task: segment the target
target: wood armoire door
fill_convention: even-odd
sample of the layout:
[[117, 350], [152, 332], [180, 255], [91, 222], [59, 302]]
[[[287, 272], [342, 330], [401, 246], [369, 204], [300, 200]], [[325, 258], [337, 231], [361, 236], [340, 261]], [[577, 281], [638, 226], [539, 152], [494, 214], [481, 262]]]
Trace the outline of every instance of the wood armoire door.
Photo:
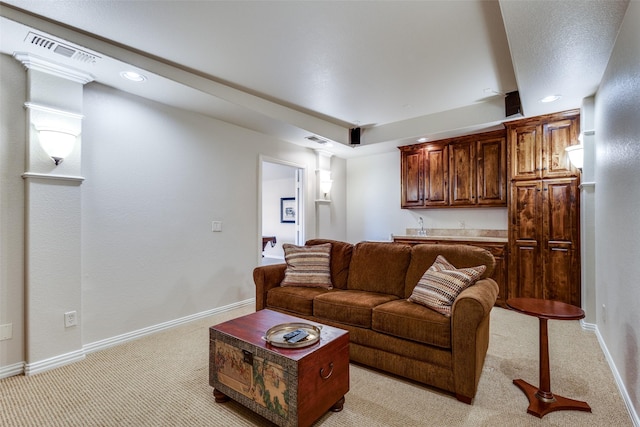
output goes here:
[[545, 123], [542, 127], [542, 178], [558, 178], [563, 177], [578, 176], [578, 172], [571, 164], [565, 149], [578, 141], [579, 125], [579, 116], [556, 120]]
[[542, 145], [542, 128], [537, 124], [525, 124], [518, 126], [509, 127], [508, 136], [510, 143], [510, 178], [513, 180], [541, 178], [542, 174], [541, 170], [542, 158], [541, 143]]
[[542, 269], [543, 221], [542, 183], [539, 179], [534, 181], [514, 181], [511, 185], [511, 196], [509, 210], [510, 223], [509, 228], [509, 240], [510, 244], [509, 261], [509, 297], [521, 297], [542, 298], [544, 274]]
[[564, 179], [543, 180], [543, 216], [544, 246], [542, 254], [545, 273], [543, 295], [545, 299], [555, 300], [579, 306], [581, 302], [580, 277], [579, 228], [579, 191], [577, 178], [568, 178]]
[[510, 222], [509, 285], [509, 297], [529, 297], [555, 300], [579, 306], [581, 301], [580, 280], [579, 219], [578, 178], [563, 178], [551, 180], [513, 181], [511, 185], [511, 201], [509, 211]]

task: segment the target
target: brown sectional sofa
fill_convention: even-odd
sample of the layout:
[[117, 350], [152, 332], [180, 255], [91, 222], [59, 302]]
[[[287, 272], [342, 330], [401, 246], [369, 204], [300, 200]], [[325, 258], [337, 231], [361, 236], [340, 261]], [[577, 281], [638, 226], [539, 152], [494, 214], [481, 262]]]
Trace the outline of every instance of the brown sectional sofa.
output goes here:
[[[488, 346], [490, 312], [497, 298], [498, 287], [495, 281], [489, 278], [495, 265], [494, 257], [485, 249], [463, 245], [419, 244], [414, 246], [388, 242], [361, 242], [355, 245], [338, 241], [317, 239], [308, 241], [307, 246], [332, 242], [330, 266], [333, 289], [312, 288], [297, 286], [280, 287], [287, 264], [268, 265], [256, 268], [253, 273], [256, 290], [256, 310], [267, 308], [350, 331], [350, 360], [454, 393], [458, 400], [470, 404], [476, 393]], [[439, 254], [458, 268], [486, 265], [486, 270], [477, 282], [460, 293], [453, 305], [450, 318], [422, 305], [407, 301], [417, 283]]]

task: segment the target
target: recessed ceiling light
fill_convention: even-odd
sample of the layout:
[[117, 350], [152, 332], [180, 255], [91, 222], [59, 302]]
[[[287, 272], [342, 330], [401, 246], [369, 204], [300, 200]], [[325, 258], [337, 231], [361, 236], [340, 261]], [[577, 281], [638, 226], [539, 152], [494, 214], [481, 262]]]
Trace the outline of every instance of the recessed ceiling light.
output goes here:
[[561, 95], [550, 95], [541, 99], [540, 102], [546, 103], [553, 102], [561, 98]]
[[120, 73], [122, 77], [131, 81], [137, 82], [141, 82], [146, 80], [147, 78], [143, 75], [134, 71], [124, 71]]
[[418, 142], [422, 143], [428, 141], [429, 138], [425, 137], [420, 137], [422, 138], [417, 139], [417, 143]]

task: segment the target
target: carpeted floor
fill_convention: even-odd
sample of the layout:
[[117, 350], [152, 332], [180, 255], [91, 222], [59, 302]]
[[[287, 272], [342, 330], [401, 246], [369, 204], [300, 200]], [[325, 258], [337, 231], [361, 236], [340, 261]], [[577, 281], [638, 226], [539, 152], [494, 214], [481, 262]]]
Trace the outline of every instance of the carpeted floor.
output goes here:
[[[324, 415], [315, 425], [324, 427], [429, 426], [632, 426], [631, 421], [594, 333], [583, 331], [577, 321], [549, 321], [551, 372], [551, 390], [560, 395], [589, 402], [593, 413], [565, 411], [548, 414], [541, 420], [526, 413], [528, 402], [524, 395], [511, 381], [520, 378], [538, 385], [538, 319], [498, 308], [492, 311], [490, 347], [474, 405], [463, 404], [447, 394], [354, 364], [350, 368], [351, 381], [343, 412]], [[89, 355], [84, 361], [29, 377], [17, 376], [0, 380], [0, 426], [11, 426], [272, 426], [267, 421], [234, 402], [215, 404], [208, 381], [208, 326], [251, 312], [252, 308], [243, 308], [200, 320]]]

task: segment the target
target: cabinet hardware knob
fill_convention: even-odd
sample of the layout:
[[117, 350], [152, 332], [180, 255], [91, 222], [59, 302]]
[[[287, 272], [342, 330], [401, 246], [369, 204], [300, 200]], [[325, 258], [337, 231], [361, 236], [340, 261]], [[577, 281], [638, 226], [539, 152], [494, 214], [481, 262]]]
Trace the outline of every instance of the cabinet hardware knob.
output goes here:
[[332, 374], [334, 369], [334, 365], [333, 362], [330, 362], [329, 366], [330, 370], [328, 374], [326, 376], [324, 373], [324, 368], [321, 368], [320, 371], [320, 375], [323, 380], [325, 380], [329, 379]]

